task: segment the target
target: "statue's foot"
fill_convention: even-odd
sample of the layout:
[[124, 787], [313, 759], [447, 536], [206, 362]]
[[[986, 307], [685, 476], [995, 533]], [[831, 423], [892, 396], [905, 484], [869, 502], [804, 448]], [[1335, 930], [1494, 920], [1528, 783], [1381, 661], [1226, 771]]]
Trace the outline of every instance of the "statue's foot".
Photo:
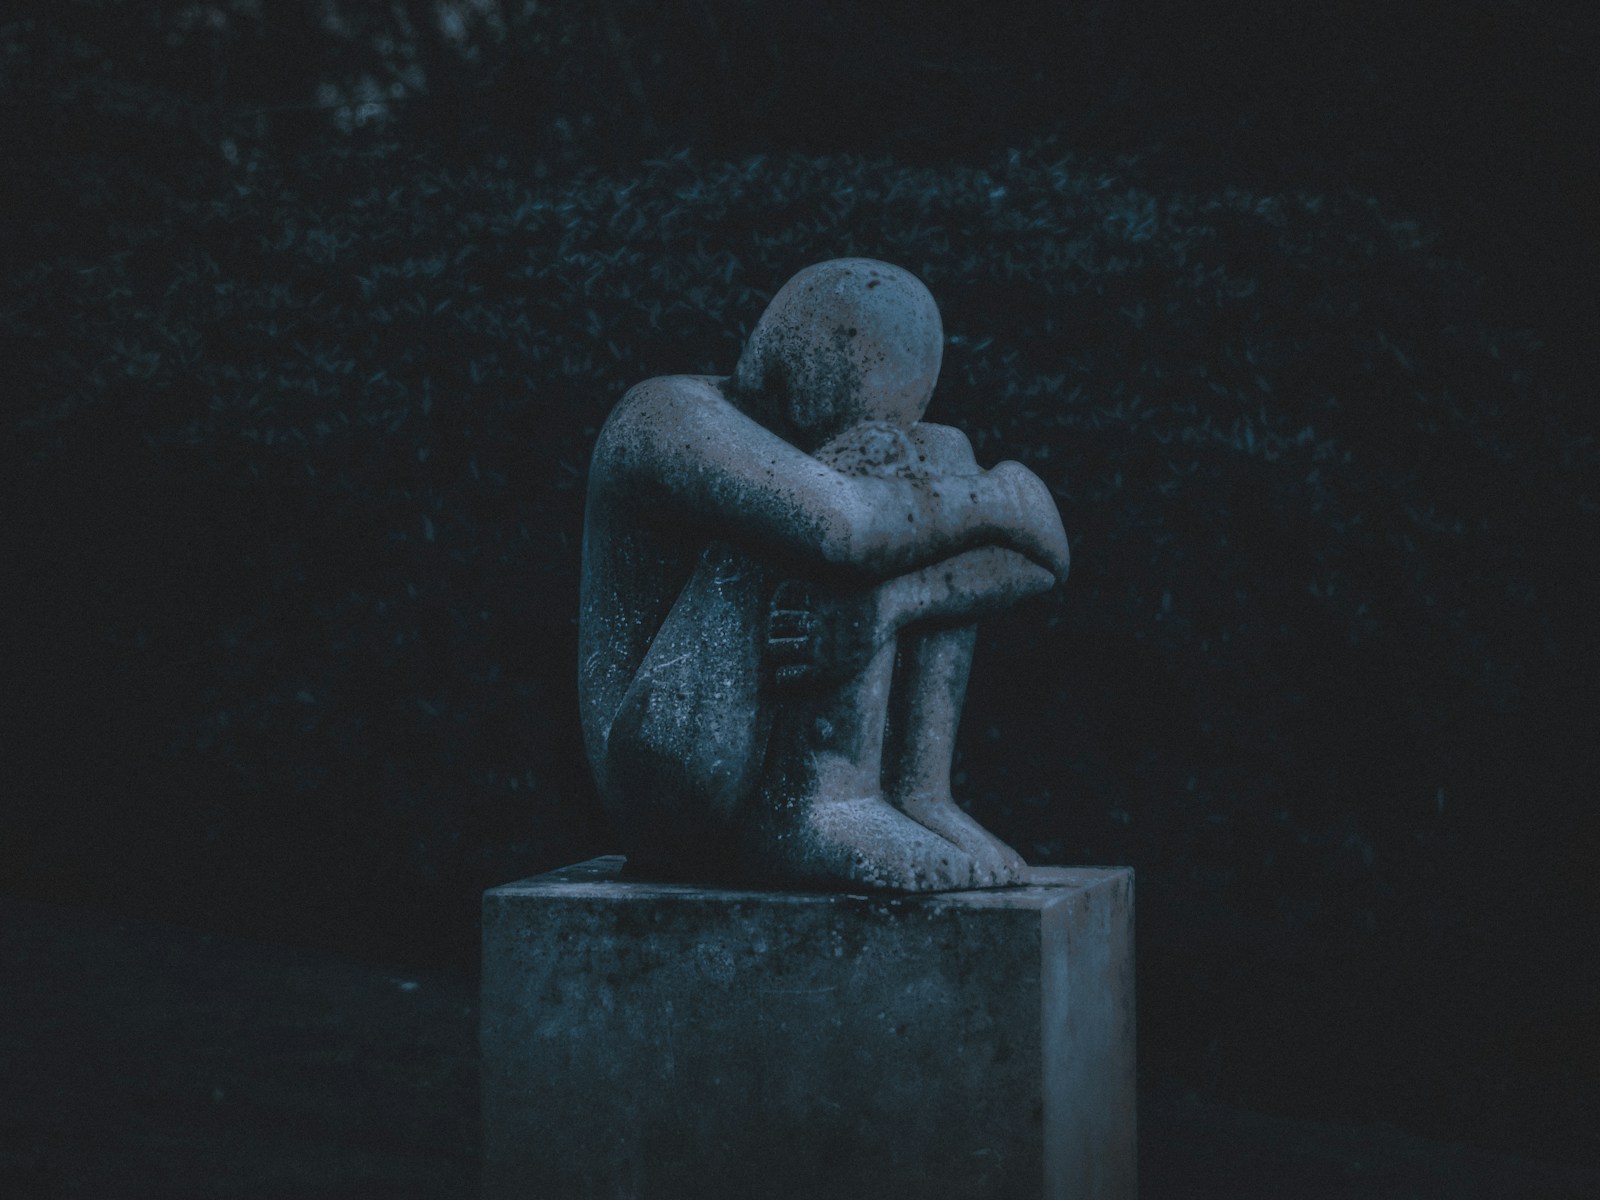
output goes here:
[[1019, 854], [986, 830], [960, 808], [948, 793], [921, 793], [895, 799], [895, 806], [914, 821], [966, 852], [975, 864], [974, 887], [995, 887], [1015, 885], [1023, 881], [1026, 865]]
[[742, 864], [746, 875], [767, 882], [780, 882], [799, 886], [852, 887], [913, 892], [965, 889], [975, 885], [977, 865], [968, 853], [899, 812], [878, 796], [852, 799], [791, 801], [780, 805], [751, 827], [744, 841]]

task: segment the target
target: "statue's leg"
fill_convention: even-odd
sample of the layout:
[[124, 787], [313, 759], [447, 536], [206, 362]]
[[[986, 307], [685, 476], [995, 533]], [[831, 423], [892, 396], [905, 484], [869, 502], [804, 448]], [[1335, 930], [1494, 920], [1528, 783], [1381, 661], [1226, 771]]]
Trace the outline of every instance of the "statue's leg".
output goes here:
[[869, 887], [908, 891], [946, 890], [973, 886], [976, 864], [965, 851], [895, 809], [881, 795], [884, 734], [896, 649], [892, 641], [884, 645], [860, 674], [840, 686], [786, 692], [775, 714], [768, 755], [741, 842], [745, 873], [765, 881], [817, 886]]
[[953, 628], [912, 629], [902, 633], [889, 710], [889, 747], [884, 759], [884, 785], [891, 802], [910, 817], [965, 850], [975, 860], [977, 886], [999, 886], [1018, 882], [1026, 865], [1018, 854], [976, 823], [953, 801], [950, 779], [957, 726], [965, 696], [976, 633], [975, 625]]
[[770, 715], [763, 685], [759, 634], [768, 588], [761, 564], [724, 543], [712, 543], [674, 603], [631, 682], [609, 731], [602, 786], [608, 809], [622, 837], [631, 868], [660, 874], [708, 877], [733, 870], [735, 824], [756, 785], [765, 752]]

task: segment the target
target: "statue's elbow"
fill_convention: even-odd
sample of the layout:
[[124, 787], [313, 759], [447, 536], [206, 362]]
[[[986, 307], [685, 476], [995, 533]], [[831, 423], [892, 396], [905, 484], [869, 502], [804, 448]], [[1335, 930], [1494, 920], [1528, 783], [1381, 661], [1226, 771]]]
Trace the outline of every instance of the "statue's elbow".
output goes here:
[[845, 570], [870, 570], [883, 551], [881, 532], [870, 507], [863, 503], [841, 500], [814, 516], [816, 542], [822, 561], [828, 566]]

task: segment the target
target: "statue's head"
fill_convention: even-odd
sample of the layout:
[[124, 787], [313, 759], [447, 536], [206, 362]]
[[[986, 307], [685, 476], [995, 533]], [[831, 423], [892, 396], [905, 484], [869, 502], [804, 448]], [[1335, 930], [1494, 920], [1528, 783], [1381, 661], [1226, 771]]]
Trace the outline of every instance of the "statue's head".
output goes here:
[[931, 397], [942, 357], [943, 335], [936, 302], [921, 281], [905, 270], [869, 258], [830, 260], [801, 270], [773, 298], [746, 342], [731, 382], [734, 400], [753, 417], [803, 449], [811, 450], [849, 426], [868, 420], [908, 426], [921, 418]]

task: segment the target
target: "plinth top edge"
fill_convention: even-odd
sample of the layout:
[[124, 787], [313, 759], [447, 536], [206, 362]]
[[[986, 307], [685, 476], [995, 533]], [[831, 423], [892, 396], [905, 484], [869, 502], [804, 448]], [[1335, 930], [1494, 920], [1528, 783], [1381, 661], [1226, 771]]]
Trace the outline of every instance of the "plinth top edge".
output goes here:
[[808, 891], [723, 884], [692, 883], [621, 877], [626, 858], [610, 854], [489, 889], [485, 898], [546, 897], [630, 900], [669, 898], [690, 900], [756, 902], [767, 904], [809, 904], [847, 901], [897, 905], [958, 905], [964, 908], [1036, 908], [1042, 903], [1120, 880], [1132, 885], [1132, 867], [1083, 867], [1030, 866], [1025, 884], [1002, 888], [918, 893], [871, 891]]

